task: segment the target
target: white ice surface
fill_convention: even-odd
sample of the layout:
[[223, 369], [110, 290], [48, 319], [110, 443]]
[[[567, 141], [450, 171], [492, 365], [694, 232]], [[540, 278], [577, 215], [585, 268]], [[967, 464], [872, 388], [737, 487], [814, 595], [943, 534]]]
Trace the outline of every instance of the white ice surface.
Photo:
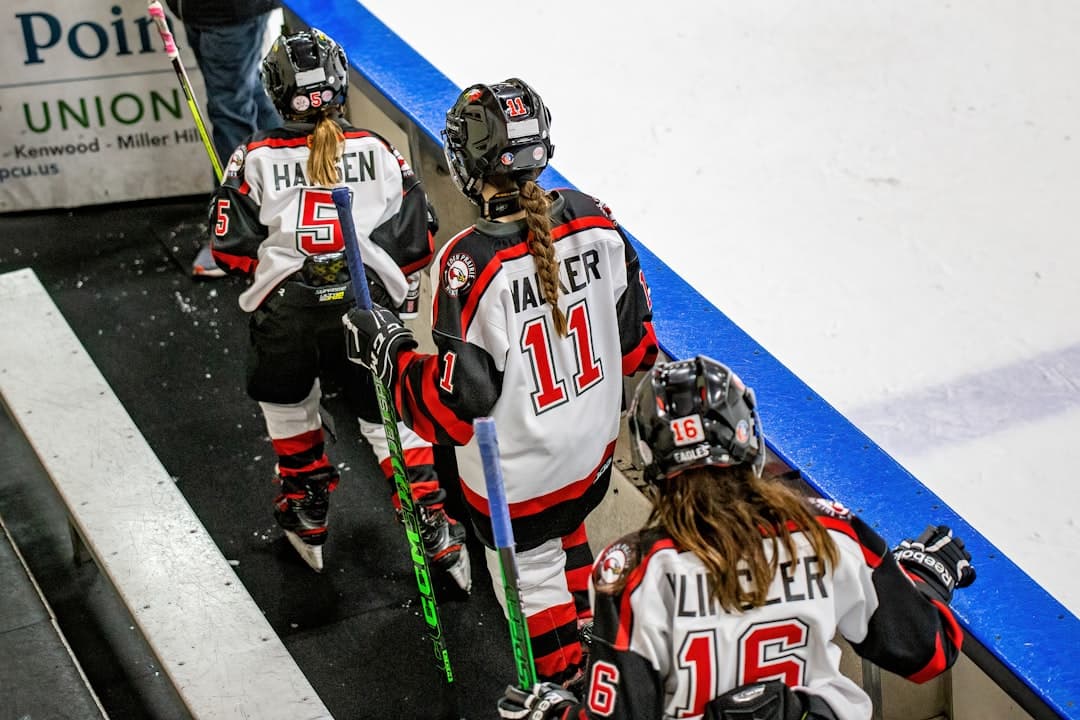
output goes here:
[[580, 188], [604, 199], [631, 232], [807, 383], [836, 406], [1075, 613], [1080, 614], [1080, 574], [1080, 534], [1073, 468], [1080, 466], [1080, 90], [1074, 79], [1080, 63], [1080, 5], [1060, 0], [1032, 2], [761, 2], [550, 2], [534, 3], [367, 0], [363, 3], [459, 86], [520, 76], [538, 89], [553, 113], [554, 166]]

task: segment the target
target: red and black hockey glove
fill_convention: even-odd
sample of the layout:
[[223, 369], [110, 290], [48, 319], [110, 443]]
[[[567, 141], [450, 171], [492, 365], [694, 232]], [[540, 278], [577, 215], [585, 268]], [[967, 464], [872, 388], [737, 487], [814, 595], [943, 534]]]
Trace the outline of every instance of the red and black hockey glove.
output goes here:
[[962, 540], [953, 536], [951, 529], [946, 526], [928, 526], [918, 538], [903, 540], [893, 551], [894, 557], [906, 571], [925, 582], [915, 584], [928, 596], [946, 603], [950, 602], [955, 588], [968, 586], [974, 581], [976, 573], [971, 563], [971, 555], [965, 548]]

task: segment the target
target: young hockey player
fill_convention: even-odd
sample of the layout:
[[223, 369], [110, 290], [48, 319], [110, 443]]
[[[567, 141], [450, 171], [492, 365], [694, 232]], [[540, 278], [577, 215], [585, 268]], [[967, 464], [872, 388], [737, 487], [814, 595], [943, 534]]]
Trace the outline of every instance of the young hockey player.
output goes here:
[[590, 620], [587, 585], [592, 558], [583, 522], [600, 501], [608, 487], [622, 401], [622, 377], [652, 365], [657, 352], [648, 294], [637, 256], [608, 209], [593, 197], [574, 190], [544, 191], [535, 180], [552, 155], [548, 112], [538, 93], [519, 79], [467, 88], [446, 115], [445, 150], [450, 172], [461, 191], [480, 208], [480, 218], [441, 249], [433, 269], [433, 336], [438, 352], [432, 355], [414, 353], [416, 342], [389, 310], [350, 311], [345, 319], [351, 357], [371, 368], [391, 387], [402, 419], [426, 440], [459, 447], [457, 453], [464, 497], [478, 535], [488, 548], [487, 559], [497, 597], [505, 605], [483, 474], [471, 424], [476, 417], [491, 415], [498, 429], [502, 466], [515, 540], [524, 606], [538, 675], [552, 682], [572, 682], [582, 677], [583, 649], [577, 628]]
[[[211, 205], [210, 230], [214, 255], [221, 268], [250, 277], [250, 285], [240, 297], [240, 307], [251, 314], [247, 391], [260, 404], [275, 453], [281, 490], [274, 503], [274, 515], [295, 548], [317, 570], [322, 568], [322, 547], [327, 537], [328, 497], [340, 478], [325, 452], [320, 413], [321, 377], [337, 382], [360, 417], [360, 427], [390, 477], [387, 448], [370, 374], [346, 360], [340, 317], [353, 298], [352, 282], [369, 282], [371, 294], [388, 307], [398, 308], [407, 297], [407, 275], [426, 267], [433, 254], [434, 219], [419, 181], [395, 148], [373, 132], [352, 127], [342, 116], [348, 87], [348, 66], [343, 49], [323, 32], [313, 29], [278, 38], [262, 63], [262, 77], [267, 93], [286, 122], [283, 127], [254, 134], [230, 158], [225, 178]], [[401, 432], [410, 479], [425, 521], [424, 542], [432, 562], [467, 588], [468, 554], [461, 551], [465, 528], [446, 516], [434, 472], [431, 447], [402, 426]], [[352, 191], [352, 217], [363, 251], [367, 278], [349, 278], [343, 239], [330, 189], [343, 184]]]
[[954, 588], [969, 585], [976, 576], [963, 543], [944, 526], [930, 527], [916, 540], [904, 540], [894, 551], [868, 526], [837, 503], [802, 496], [779, 481], [762, 477], [765, 449], [753, 393], [724, 365], [701, 356], [691, 360], [658, 365], [638, 386], [631, 409], [631, 433], [652, 492], [653, 512], [645, 528], [613, 542], [597, 559], [590, 582], [596, 616], [588, 692], [582, 703], [560, 686], [539, 684], [530, 690], [509, 687], [498, 705], [502, 718], [710, 718], [716, 720], [869, 720], [873, 706], [864, 691], [839, 672], [840, 650], [832, 641], [838, 630], [863, 658], [919, 683], [948, 669], [958, 656], [963, 634], [949, 608]]

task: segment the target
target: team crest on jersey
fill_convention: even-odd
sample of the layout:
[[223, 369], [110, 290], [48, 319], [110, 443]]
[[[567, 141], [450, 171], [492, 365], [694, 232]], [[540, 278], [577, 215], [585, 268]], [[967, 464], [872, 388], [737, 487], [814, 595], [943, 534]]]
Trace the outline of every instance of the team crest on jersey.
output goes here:
[[629, 569], [634, 563], [634, 551], [629, 545], [623, 542], [616, 542], [608, 547], [597, 561], [594, 567], [593, 581], [596, 588], [601, 591], [612, 591], [617, 590], [624, 584]]
[[824, 515], [836, 518], [845, 519], [850, 518], [851, 514], [850, 510], [839, 502], [823, 498], [807, 498], [814, 510]]
[[476, 275], [476, 264], [472, 257], [465, 253], [455, 253], [448, 258], [445, 268], [443, 282], [444, 288], [447, 294], [454, 297], [467, 291], [475, 279]]
[[235, 150], [230, 157], [226, 166], [225, 172], [226, 176], [233, 177], [238, 177], [242, 172], [246, 156], [246, 149], [243, 145], [239, 145]]

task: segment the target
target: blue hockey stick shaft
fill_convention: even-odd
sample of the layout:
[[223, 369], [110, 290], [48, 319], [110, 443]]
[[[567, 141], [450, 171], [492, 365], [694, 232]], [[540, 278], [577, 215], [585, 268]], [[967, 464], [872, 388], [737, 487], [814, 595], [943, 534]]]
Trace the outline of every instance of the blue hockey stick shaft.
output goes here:
[[534, 659], [520, 592], [520, 582], [515, 553], [515, 544], [501, 467], [497, 436], [494, 420], [488, 417], [474, 419], [473, 425], [482, 462], [494, 539], [499, 558], [507, 609], [507, 616], [519, 688], [532, 688], [537, 681]]
[[[442, 668], [449, 687], [454, 688], [454, 676], [445, 642], [430, 572], [420, 533], [421, 522], [418, 509], [415, 505], [406, 472], [400, 437], [397, 427], [397, 415], [388, 391], [379, 378], [373, 374], [373, 380], [381, 417], [386, 435], [396, 491], [403, 511], [402, 518], [405, 526], [421, 601], [421, 605], [436, 659]], [[370, 311], [372, 303], [363, 264], [362, 255], [351, 211], [351, 193], [347, 188], [339, 187], [331, 191], [344, 238], [345, 251], [354, 290], [356, 307]], [[455, 703], [460, 702], [455, 693]]]

